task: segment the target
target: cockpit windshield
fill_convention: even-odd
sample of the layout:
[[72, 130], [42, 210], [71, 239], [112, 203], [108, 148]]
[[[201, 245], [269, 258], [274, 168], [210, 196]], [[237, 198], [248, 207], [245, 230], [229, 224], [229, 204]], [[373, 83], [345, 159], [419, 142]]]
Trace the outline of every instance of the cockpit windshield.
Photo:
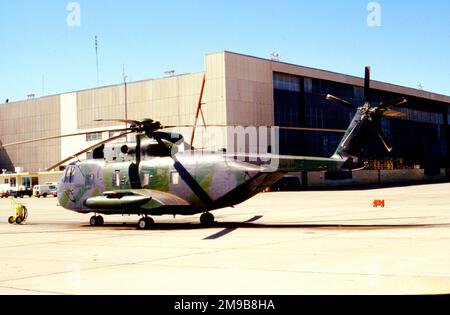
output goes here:
[[66, 170], [64, 178], [64, 183], [73, 183], [74, 181], [75, 170], [75, 166], [69, 166]]

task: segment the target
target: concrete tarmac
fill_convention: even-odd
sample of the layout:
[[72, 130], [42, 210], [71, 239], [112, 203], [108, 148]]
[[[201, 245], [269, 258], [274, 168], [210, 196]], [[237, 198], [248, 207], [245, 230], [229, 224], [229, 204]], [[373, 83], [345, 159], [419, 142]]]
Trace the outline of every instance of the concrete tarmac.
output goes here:
[[[42, 199], [28, 198], [21, 200], [30, 210], [30, 216], [26, 225], [11, 225], [6, 222], [12, 212], [9, 200], [0, 199], [0, 294], [7, 295], [40, 294], [69, 294], [222, 295], [241, 295], [358, 294], [450, 294], [450, 184], [429, 185], [368, 190], [272, 193], [262, 194], [239, 206], [214, 212], [218, 224], [210, 228], [199, 227], [199, 217], [155, 217], [157, 225], [154, 230], [140, 231], [136, 229], [137, 217], [105, 217], [106, 225], [100, 228], [88, 226], [89, 216], [69, 212], [58, 206], [55, 198]], [[385, 199], [385, 208], [372, 208], [374, 199]]]

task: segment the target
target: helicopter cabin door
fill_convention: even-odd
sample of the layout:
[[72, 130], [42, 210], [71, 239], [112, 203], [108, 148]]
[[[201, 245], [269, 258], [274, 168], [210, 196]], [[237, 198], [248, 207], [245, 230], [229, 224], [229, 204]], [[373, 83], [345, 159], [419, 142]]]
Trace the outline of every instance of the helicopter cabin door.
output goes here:
[[142, 188], [140, 179], [139, 174], [139, 169], [136, 163], [114, 163], [107, 167], [108, 168], [107, 172], [111, 173], [111, 180], [110, 184], [112, 190], [141, 189]]

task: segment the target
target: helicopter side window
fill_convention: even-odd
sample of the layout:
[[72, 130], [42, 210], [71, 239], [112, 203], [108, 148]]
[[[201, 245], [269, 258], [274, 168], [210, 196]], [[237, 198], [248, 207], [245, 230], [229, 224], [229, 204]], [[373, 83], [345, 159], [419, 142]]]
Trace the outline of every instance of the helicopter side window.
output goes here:
[[85, 185], [88, 187], [92, 187], [94, 185], [95, 181], [95, 176], [92, 174], [90, 174], [85, 177]]
[[112, 177], [112, 185], [116, 187], [120, 187], [121, 180], [120, 177], [120, 170], [116, 170]]

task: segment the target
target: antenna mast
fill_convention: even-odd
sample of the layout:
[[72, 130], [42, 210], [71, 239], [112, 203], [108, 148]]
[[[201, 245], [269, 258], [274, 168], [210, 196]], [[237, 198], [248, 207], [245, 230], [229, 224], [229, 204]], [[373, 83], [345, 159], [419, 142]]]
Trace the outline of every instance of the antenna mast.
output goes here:
[[99, 67], [98, 50], [98, 38], [96, 34], [95, 39], [95, 44], [96, 58], [96, 62], [97, 78], [97, 88], [99, 85]]
[[[128, 120], [128, 103], [127, 86], [127, 78], [125, 70], [125, 64], [123, 64], [123, 79], [125, 91], [125, 120]], [[125, 124], [126, 128], [128, 128], [128, 123]]]

